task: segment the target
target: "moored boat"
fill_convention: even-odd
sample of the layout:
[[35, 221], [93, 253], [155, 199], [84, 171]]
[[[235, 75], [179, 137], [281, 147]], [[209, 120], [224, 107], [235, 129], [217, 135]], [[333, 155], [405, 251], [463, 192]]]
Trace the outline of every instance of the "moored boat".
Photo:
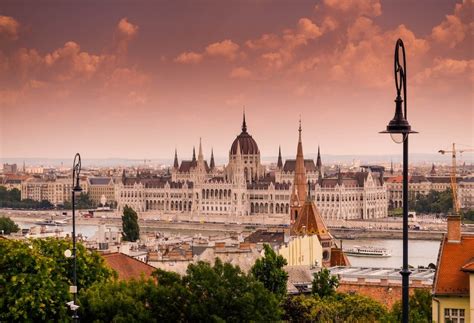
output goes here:
[[390, 250], [381, 247], [363, 246], [354, 246], [351, 248], [344, 249], [344, 252], [346, 255], [353, 256], [378, 257], [390, 257], [391, 255]]

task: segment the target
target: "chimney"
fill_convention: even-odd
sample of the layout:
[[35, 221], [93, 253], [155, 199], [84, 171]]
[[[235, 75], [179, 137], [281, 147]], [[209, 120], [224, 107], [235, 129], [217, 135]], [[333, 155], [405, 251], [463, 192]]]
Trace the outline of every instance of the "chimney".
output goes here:
[[459, 243], [461, 242], [461, 220], [459, 215], [449, 215], [447, 218], [447, 236], [448, 242]]

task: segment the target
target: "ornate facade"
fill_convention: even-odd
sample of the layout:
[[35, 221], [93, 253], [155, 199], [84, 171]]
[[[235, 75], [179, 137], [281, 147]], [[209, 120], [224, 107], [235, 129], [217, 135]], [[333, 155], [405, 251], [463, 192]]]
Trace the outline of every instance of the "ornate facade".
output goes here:
[[[238, 222], [247, 217], [264, 218], [273, 217], [287, 223], [290, 213], [290, 198], [294, 189], [293, 184], [296, 170], [302, 168], [312, 186], [312, 197], [325, 218], [335, 219], [383, 217], [387, 215], [386, 189], [380, 176], [367, 172], [339, 174], [338, 178], [325, 177], [322, 168], [321, 158], [318, 150], [317, 162], [308, 159], [298, 166], [295, 160], [287, 160], [283, 163], [280, 150], [276, 171], [269, 171], [261, 163], [260, 151], [256, 142], [248, 132], [244, 114], [241, 132], [234, 140], [229, 151], [229, 161], [222, 171], [217, 171], [212, 152], [209, 164], [204, 158], [200, 141], [197, 158], [194, 149], [192, 159], [179, 162], [176, 150], [173, 166], [170, 174], [158, 177], [139, 175], [130, 178], [124, 174], [122, 180], [116, 187], [116, 197], [119, 212], [126, 204], [143, 214], [168, 215], [172, 214], [188, 216], [193, 220], [221, 221]], [[306, 196], [302, 191], [301, 195], [303, 204]], [[302, 149], [301, 139], [297, 147]], [[304, 185], [299, 190], [306, 190]]]

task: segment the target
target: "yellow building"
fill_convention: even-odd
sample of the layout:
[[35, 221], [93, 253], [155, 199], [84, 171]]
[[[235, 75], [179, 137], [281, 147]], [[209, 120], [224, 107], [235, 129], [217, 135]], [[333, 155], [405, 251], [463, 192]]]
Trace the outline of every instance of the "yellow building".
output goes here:
[[115, 190], [114, 183], [112, 178], [106, 177], [89, 177], [88, 180], [88, 192], [91, 200], [98, 204], [102, 203], [104, 201], [108, 204], [115, 201]]
[[467, 323], [474, 319], [474, 235], [465, 234], [461, 234], [461, 225], [459, 216], [448, 216], [448, 231], [441, 243], [438, 259], [437, 269], [434, 283], [432, 304], [433, 312], [433, 322]]
[[286, 244], [282, 246], [277, 252], [286, 259], [288, 263], [287, 266], [292, 266], [303, 265], [312, 267], [313, 266], [321, 266], [322, 263], [323, 251], [322, 247], [317, 235], [306, 235], [302, 236], [298, 236], [294, 237]]

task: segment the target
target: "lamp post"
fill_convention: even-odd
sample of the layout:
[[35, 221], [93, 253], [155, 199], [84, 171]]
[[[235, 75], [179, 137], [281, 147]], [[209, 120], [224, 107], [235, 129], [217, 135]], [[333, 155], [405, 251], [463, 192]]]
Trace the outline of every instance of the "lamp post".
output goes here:
[[79, 184], [80, 179], [81, 163], [81, 158], [79, 153], [76, 153], [73, 164], [73, 178], [72, 201], [72, 228], [73, 250], [72, 254], [73, 260], [73, 281], [74, 285], [70, 288], [73, 295], [73, 301], [74, 307], [70, 307], [73, 309], [73, 317], [72, 315], [73, 322], [77, 322], [79, 320], [79, 316], [77, 314], [77, 310], [78, 306], [76, 306], [77, 294], [77, 269], [76, 244], [75, 211], [75, 201], [76, 195], [78, 195], [83, 191]]
[[[408, 268], [408, 134], [418, 132], [411, 130], [411, 127], [407, 120], [406, 66], [405, 48], [402, 40], [398, 38], [395, 48], [394, 65], [395, 83], [397, 92], [395, 114], [393, 118], [382, 133], [389, 133], [395, 143], [403, 143], [403, 265], [400, 273], [402, 276], [402, 322], [408, 323], [409, 303], [409, 278], [410, 272]], [[403, 58], [400, 61], [400, 50]]]

